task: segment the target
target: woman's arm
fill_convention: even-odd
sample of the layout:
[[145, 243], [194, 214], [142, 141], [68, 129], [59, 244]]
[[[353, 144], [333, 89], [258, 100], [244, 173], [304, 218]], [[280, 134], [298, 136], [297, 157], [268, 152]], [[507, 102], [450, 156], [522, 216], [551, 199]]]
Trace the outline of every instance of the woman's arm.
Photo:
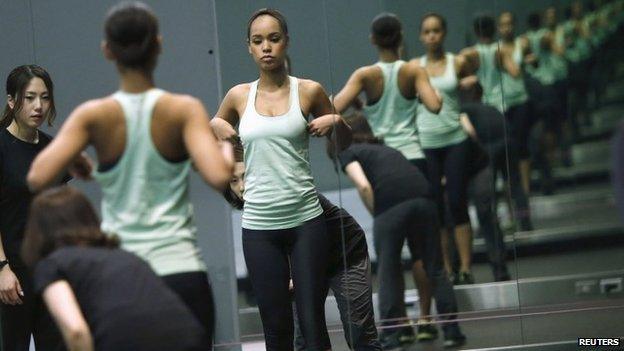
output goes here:
[[372, 187], [363, 170], [361, 164], [357, 161], [353, 161], [345, 166], [345, 171], [350, 179], [355, 185], [359, 195], [365, 206], [371, 215], [374, 213], [374, 196], [373, 192]]
[[316, 118], [308, 124], [309, 132], [315, 136], [327, 136], [330, 140], [335, 130], [335, 136], [338, 147], [337, 151], [341, 151], [345, 149], [351, 144], [352, 138], [351, 129], [342, 118], [339, 114], [334, 113], [332, 105], [326, 93], [320, 84], [312, 81], [307, 81], [305, 89], [311, 98], [310, 113]]
[[335, 95], [333, 100], [333, 104], [337, 113], [342, 113], [347, 110], [350, 105], [356, 100], [358, 96], [362, 91], [364, 87], [363, 80], [364, 72], [364, 68], [359, 68], [352, 74], [345, 85], [339, 93]]
[[421, 67], [417, 66], [415, 62], [410, 62], [411, 68], [415, 78], [415, 90], [423, 104], [429, 111], [435, 114], [439, 113], [442, 107], [442, 99], [438, 92], [434, 89], [430, 82], [429, 77], [425, 69]]
[[195, 98], [188, 96], [179, 98], [179, 103], [184, 115], [183, 138], [185, 146], [189, 153], [195, 167], [206, 183], [221, 192], [229, 186], [229, 182], [232, 176], [234, 162], [232, 148], [229, 143], [224, 143], [220, 146], [214, 134], [210, 122], [210, 118], [208, 113], [201, 102]]
[[514, 78], [520, 77], [522, 72], [519, 66], [514, 62], [512, 57], [510, 53], [500, 48], [496, 52], [496, 57], [499, 64], [508, 74]]
[[93, 351], [94, 347], [91, 332], [77, 302], [75, 295], [67, 281], [61, 280], [48, 285], [43, 292], [43, 299], [56, 323], [60, 330], [69, 351]]
[[471, 122], [467, 114], [465, 113], [461, 113], [460, 116], [460, 123], [462, 126], [464, 130], [474, 141], [478, 141], [478, 138], [474, 126]]
[[240, 117], [237, 108], [237, 101], [246, 86], [241, 84], [230, 89], [224, 98], [215, 116], [210, 123], [216, 137], [220, 140], [233, 140], [239, 137], [235, 127], [238, 125]]
[[466, 62], [466, 76], [471, 75], [476, 73], [480, 66], [480, 59], [478, 51], [473, 47], [464, 48], [459, 54], [459, 55], [463, 57]]
[[67, 170], [69, 166], [77, 160], [81, 160], [81, 152], [87, 147], [89, 140], [89, 127], [90, 121], [100, 113], [102, 113], [102, 109], [97, 101], [89, 101], [77, 107], [70, 115], [61, 128], [58, 134], [46, 148], [40, 152], [33, 162], [27, 177], [27, 181], [30, 189], [34, 192], [40, 191], [56, 183]]

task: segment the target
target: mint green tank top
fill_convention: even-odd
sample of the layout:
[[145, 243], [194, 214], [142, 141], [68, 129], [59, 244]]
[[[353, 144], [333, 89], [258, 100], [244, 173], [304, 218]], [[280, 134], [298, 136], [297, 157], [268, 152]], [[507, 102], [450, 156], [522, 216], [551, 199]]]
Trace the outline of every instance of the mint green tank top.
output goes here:
[[409, 160], [424, 158], [424, 154], [421, 148], [416, 123], [416, 112], [418, 104], [417, 99], [409, 100], [404, 97], [401, 93], [398, 86], [398, 73], [405, 61], [399, 60], [391, 63], [379, 62], [376, 65], [381, 68], [384, 78], [384, 86], [382, 95], [379, 101], [372, 105], [366, 105], [363, 109], [373, 132], [378, 137], [382, 137], [386, 145], [398, 150]]
[[[441, 111], [437, 115], [432, 113], [423, 105], [419, 104], [417, 111], [417, 123], [421, 146], [426, 149], [443, 147], [456, 144], [464, 140], [468, 137], [459, 121], [460, 112], [458, 88], [458, 81], [454, 63], [455, 56], [450, 53], [446, 53], [446, 65], [444, 73], [440, 76], [429, 76], [430, 84], [439, 91], [443, 98], [443, 103]], [[420, 58], [420, 65], [426, 68], [427, 60], [426, 54]]]
[[587, 38], [583, 38], [579, 36], [574, 33], [574, 29], [577, 24], [584, 26], [586, 22], [573, 20], [568, 20], [563, 26], [563, 30], [566, 37], [571, 37], [572, 41], [570, 46], [568, 46], [565, 52], [565, 58], [572, 63], [578, 63], [589, 58], [591, 55], [591, 44]]
[[302, 115], [299, 100], [298, 78], [289, 77], [290, 90], [289, 97], [289, 109], [285, 114], [277, 116], [265, 116], [258, 113], [255, 107], [258, 81], [251, 83], [246, 107], [239, 124], [239, 133], [244, 149], [245, 177], [245, 186], [243, 197], [245, 201], [242, 217], [242, 228], [256, 230], [270, 230], [294, 228], [322, 214], [310, 167], [308, 147], [309, 141], [306, 118]]
[[[513, 77], [505, 71], [502, 74], [502, 91], [505, 99], [504, 103], [505, 111], [511, 108], [522, 104], [528, 101], [528, 94], [525, 85], [524, 80], [522, 76], [515, 78]], [[522, 47], [520, 38], [516, 38], [514, 45], [514, 49], [512, 56], [513, 61], [520, 67], [522, 67], [523, 59]]]
[[[530, 43], [532, 51], [536, 56], [538, 60], [538, 67], [528, 66], [527, 71], [532, 77], [544, 85], [551, 85], [560, 80], [566, 79], [568, 75], [567, 62], [563, 57], [550, 51], [543, 50], [541, 47], [541, 41], [545, 35], [549, 32], [549, 29], [543, 28], [537, 31], [526, 33]], [[563, 29], [559, 25], [554, 32], [554, 40], [560, 46], [563, 42]]]
[[502, 113], [504, 112], [503, 106], [502, 83], [502, 79], [501, 72], [495, 60], [495, 54], [498, 48], [498, 44], [495, 42], [490, 44], [482, 44], [480, 43], [475, 46], [477, 51], [479, 54], [480, 65], [477, 74], [479, 80], [483, 88], [483, 95], [482, 99], [483, 103], [487, 104], [496, 108]]
[[137, 255], [149, 263], [153, 270], [159, 275], [165, 275], [206, 270], [196, 243], [196, 227], [193, 221], [193, 208], [189, 196], [188, 174], [191, 167], [189, 160], [178, 162], [170, 162], [162, 157], [154, 145], [150, 131], [153, 109], [157, 101], [164, 92], [158, 89], [152, 89], [140, 94], [132, 94], [121, 91], [116, 92], [113, 97], [122, 107], [126, 123], [126, 143], [124, 152], [118, 161], [110, 170], [94, 172], [94, 177], [101, 185], [103, 197], [101, 206], [102, 218], [101, 228], [104, 232], [117, 234], [120, 238], [122, 248]]

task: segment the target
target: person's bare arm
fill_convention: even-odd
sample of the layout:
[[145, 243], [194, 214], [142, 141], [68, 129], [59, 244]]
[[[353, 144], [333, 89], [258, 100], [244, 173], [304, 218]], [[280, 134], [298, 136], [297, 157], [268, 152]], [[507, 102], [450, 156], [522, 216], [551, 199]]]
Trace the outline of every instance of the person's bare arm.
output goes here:
[[473, 47], [468, 47], [460, 50], [459, 56], [462, 56], [466, 62], [466, 66], [465, 68], [466, 72], [464, 74], [467, 76], [472, 75], [476, 73], [480, 66], [480, 59], [478, 51]]
[[347, 110], [350, 105], [355, 101], [364, 88], [363, 80], [364, 70], [366, 68], [358, 68], [350, 77], [345, 85], [339, 93], [335, 95], [333, 100], [333, 104], [337, 113], [342, 113]]
[[238, 138], [238, 134], [235, 127], [238, 125], [240, 118], [237, 108], [238, 100], [243, 92], [245, 86], [241, 84], [230, 89], [224, 98], [215, 116], [210, 123], [213, 129], [215, 136], [220, 140], [234, 140]]
[[306, 85], [305, 89], [311, 97], [311, 104], [310, 113], [315, 117], [308, 125], [309, 132], [314, 136], [326, 136], [331, 140], [333, 134], [335, 133], [336, 142], [338, 147], [338, 151], [344, 150], [351, 144], [352, 138], [351, 128], [346, 123], [339, 114], [335, 113], [331, 103], [324, 89], [318, 82], [308, 81], [304, 83]]
[[431, 112], [435, 114], [439, 113], [442, 107], [443, 102], [441, 96], [436, 91], [431, 84], [427, 73], [424, 68], [417, 66], [415, 62], [410, 62], [411, 67], [410, 68], [414, 74], [415, 84], [415, 90], [424, 106]]
[[512, 77], [517, 78], [521, 76], [522, 72], [520, 68], [514, 61], [510, 53], [500, 48], [496, 52], [496, 57], [499, 65], [503, 69]]
[[372, 187], [370, 183], [365, 174], [361, 165], [358, 161], [353, 161], [345, 166], [345, 171], [350, 179], [355, 185], [359, 195], [365, 206], [371, 215], [374, 213], [374, 195]]
[[523, 61], [522, 60], [523, 65], [530, 65], [536, 67], [537, 67], [538, 61], [537, 57], [533, 52], [529, 41], [527, 37], [523, 36], [522, 38], [521, 36], [521, 45]]
[[61, 333], [69, 351], [93, 351], [94, 347], [93, 338], [89, 327], [81, 311], [75, 295], [68, 282], [64, 280], [60, 280], [48, 285], [44, 290], [42, 295], [45, 302]]
[[183, 140], [195, 167], [204, 180], [208, 184], [220, 192], [226, 189], [232, 176], [234, 162], [231, 145], [228, 143], [224, 143], [220, 146], [214, 134], [210, 122], [210, 118], [208, 113], [201, 102], [195, 98], [188, 96], [178, 98], [184, 115]]
[[460, 116], [460, 122], [464, 130], [472, 139], [476, 141], [478, 140], [477, 136], [476, 131], [467, 114], [465, 113], [461, 113]]
[[89, 128], [90, 120], [99, 114], [103, 113], [101, 103], [96, 100], [81, 104], [73, 111], [61, 128], [58, 134], [46, 148], [38, 154], [32, 164], [27, 176], [27, 182], [31, 191], [36, 192], [40, 191], [56, 183], [72, 163], [82, 158], [81, 153], [87, 146], [89, 141]]

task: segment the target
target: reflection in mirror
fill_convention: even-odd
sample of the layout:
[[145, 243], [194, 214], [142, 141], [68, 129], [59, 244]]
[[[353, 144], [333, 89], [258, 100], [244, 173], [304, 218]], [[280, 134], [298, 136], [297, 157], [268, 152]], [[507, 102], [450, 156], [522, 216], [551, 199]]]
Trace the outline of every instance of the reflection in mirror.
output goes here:
[[[329, 66], [324, 63], [327, 49], [322, 7], [299, 4], [295, 7], [286, 2], [275, 1], [240, 7], [240, 3], [217, 3], [221, 23], [226, 23], [220, 32], [221, 55], [231, 58], [222, 62], [222, 75], [225, 87], [232, 87], [225, 96], [213, 124], [224, 132], [223, 137], [232, 141], [231, 134], [240, 137], [238, 165], [227, 196], [242, 212], [233, 213], [233, 234], [237, 243], [241, 332], [244, 341], [253, 341], [270, 349], [280, 349], [293, 342], [288, 330], [294, 326], [297, 349], [327, 349], [330, 341], [326, 332], [324, 307], [327, 280], [334, 295], [330, 299], [343, 315], [350, 311], [348, 291], [343, 286], [345, 281], [366, 282], [367, 261], [358, 261], [362, 267], [357, 271], [346, 273], [343, 256], [343, 244], [355, 253], [366, 253], [366, 242], [359, 226], [337, 207], [338, 184], [331, 160], [325, 156], [325, 140], [341, 151], [350, 140], [350, 131], [339, 116], [335, 114], [325, 91], [331, 92]], [[329, 309], [327, 321], [330, 326], [340, 322], [338, 309]], [[372, 313], [366, 333], [377, 336]], [[341, 224], [355, 232], [343, 237]], [[232, 39], [242, 37], [248, 42], [238, 41], [232, 46]], [[276, 9], [255, 12], [264, 6]], [[345, 329], [349, 329], [348, 318], [344, 315]], [[302, 6], [308, 8], [309, 12], [300, 12]], [[307, 16], [313, 11], [317, 16]], [[294, 319], [291, 302], [295, 308]]]
[[[520, 119], [521, 114], [507, 116], [520, 158], [520, 173], [524, 189], [529, 192], [532, 228], [517, 226], [514, 235], [517, 252], [517, 269], [520, 280], [520, 300], [524, 312], [543, 311], [545, 305], [556, 305], [559, 310], [574, 308], [599, 308], [609, 311], [615, 306], [621, 306], [621, 282], [624, 277], [622, 227], [613, 199], [613, 191], [609, 182], [611, 150], [610, 140], [619, 123], [624, 109], [622, 58], [622, 48], [617, 43], [622, 30], [622, 1], [578, 1], [551, 2], [523, 8], [524, 20], [501, 13], [498, 19], [501, 47], [513, 54], [524, 51], [526, 60], [521, 64], [531, 109], [527, 114], [532, 118]], [[535, 328], [562, 317], [552, 316], [536, 320], [525, 318], [524, 329], [527, 343], [540, 341], [571, 340], [577, 337], [572, 331], [577, 325], [568, 321], [558, 329], [551, 328], [549, 335], [537, 332]], [[591, 317], [600, 327], [589, 333], [621, 333], [621, 329], [610, 325], [608, 312], [594, 312]], [[503, 89], [507, 107], [511, 108], [518, 96], [510, 80], [503, 80]], [[517, 35], [523, 25], [527, 30], [515, 41], [511, 40], [510, 30], [515, 26]], [[515, 200], [515, 213], [524, 213]], [[523, 150], [523, 136], [527, 140], [528, 150]]]

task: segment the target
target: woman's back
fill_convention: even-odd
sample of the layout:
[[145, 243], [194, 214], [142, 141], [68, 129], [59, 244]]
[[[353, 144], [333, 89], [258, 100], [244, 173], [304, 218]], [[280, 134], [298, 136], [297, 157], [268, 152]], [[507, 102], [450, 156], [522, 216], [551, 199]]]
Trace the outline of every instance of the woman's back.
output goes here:
[[[196, 244], [196, 229], [192, 221], [193, 213], [188, 191], [188, 176], [191, 165], [185, 153], [182, 138], [182, 128], [176, 125], [176, 116], [160, 104], [166, 93], [158, 89], [151, 89], [142, 93], [132, 94], [120, 90], [111, 97], [121, 108], [120, 113], [96, 123], [92, 132], [94, 136], [94, 145], [99, 154], [100, 166], [94, 176], [101, 185], [103, 193], [102, 208], [102, 229], [120, 236], [124, 248], [138, 255], [150, 263], [158, 274], [163, 275], [204, 269]], [[108, 132], [116, 124], [119, 132]]]
[[406, 200], [430, 195], [429, 185], [423, 174], [398, 151], [393, 148], [380, 144], [361, 143], [352, 145], [338, 155], [343, 170], [349, 163], [356, 161], [360, 163], [365, 174], [373, 189], [375, 201], [375, 215], [379, 214], [389, 208]]
[[[387, 145], [400, 151], [407, 159], [416, 159], [424, 157], [419, 144], [418, 134], [416, 128], [416, 111], [418, 102], [414, 96], [405, 96], [406, 85], [410, 87], [408, 73], [404, 70], [405, 62], [401, 60], [391, 62], [379, 62], [375, 65], [380, 69], [383, 79], [383, 91], [375, 101], [369, 99], [368, 104], [363, 108], [375, 136], [383, 137]], [[379, 75], [371, 72], [370, 76]]]
[[206, 346], [204, 332], [200, 325], [175, 294], [167, 288], [161, 279], [157, 277], [147, 264], [136, 256], [119, 249], [84, 247], [66, 247], [55, 251], [37, 264], [34, 277], [36, 290], [40, 292], [53, 282], [60, 280], [67, 280], [76, 296], [77, 300], [94, 337], [94, 342], [97, 350], [131, 350], [135, 351], [172, 350], [201, 350], [201, 346]]

